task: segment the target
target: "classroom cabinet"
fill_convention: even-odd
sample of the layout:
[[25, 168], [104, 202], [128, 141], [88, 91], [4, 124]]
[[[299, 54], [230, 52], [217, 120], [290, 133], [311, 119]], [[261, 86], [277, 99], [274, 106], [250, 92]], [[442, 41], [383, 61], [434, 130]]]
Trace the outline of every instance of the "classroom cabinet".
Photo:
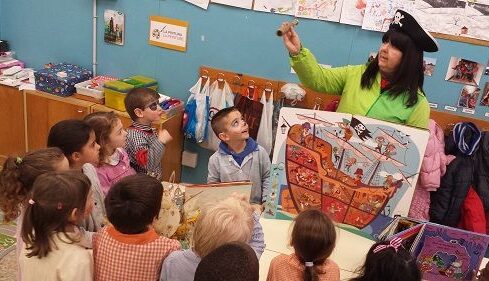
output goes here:
[[62, 120], [69, 119], [82, 119], [90, 113], [90, 108], [93, 104], [93, 103], [69, 97], [65, 98], [52, 95], [36, 91], [25, 91], [26, 103], [25, 107], [27, 122], [26, 121], [27, 135], [27, 150], [30, 151], [37, 149], [46, 147], [49, 130], [53, 125]]
[[0, 119], [3, 123], [0, 127], [0, 166], [5, 160], [7, 156], [14, 155], [21, 155], [25, 153], [26, 149], [25, 133], [24, 102], [23, 93], [16, 88], [0, 85]]
[[[179, 183], [181, 176], [181, 166], [183, 147], [183, 141], [182, 124], [183, 112], [179, 112], [178, 114], [167, 119], [162, 119], [161, 123], [155, 125], [155, 128], [159, 128], [160, 126], [168, 131], [173, 138], [171, 142], [167, 144], [162, 161], [163, 175], [163, 180], [167, 182], [173, 170], [175, 173], [175, 180]], [[115, 110], [102, 105], [94, 104], [91, 109], [92, 112], [101, 112], [114, 111], [120, 118], [124, 127], [126, 128], [130, 126], [132, 122], [128, 114], [125, 112]]]

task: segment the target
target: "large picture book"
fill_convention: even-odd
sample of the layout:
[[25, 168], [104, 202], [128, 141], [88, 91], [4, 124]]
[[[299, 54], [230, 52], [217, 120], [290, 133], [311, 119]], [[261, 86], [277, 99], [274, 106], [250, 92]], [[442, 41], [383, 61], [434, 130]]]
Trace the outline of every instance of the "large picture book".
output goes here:
[[319, 208], [344, 228], [361, 235], [372, 237], [386, 227], [392, 220], [395, 215], [407, 216], [409, 209], [429, 134], [427, 130], [420, 129], [349, 114], [293, 108], [281, 108], [278, 127], [274, 148], [271, 176], [272, 192], [265, 205], [265, 216], [270, 218], [285, 219], [292, 219], [300, 212], [309, 208]]
[[184, 248], [190, 247], [190, 242], [195, 224], [203, 208], [220, 201], [233, 195], [239, 195], [249, 200], [251, 192], [251, 182], [247, 181], [242, 181], [238, 182], [215, 183], [209, 184], [189, 184], [163, 183], [163, 196], [162, 203], [158, 219], [154, 224], [155, 230], [161, 235], [179, 240]]

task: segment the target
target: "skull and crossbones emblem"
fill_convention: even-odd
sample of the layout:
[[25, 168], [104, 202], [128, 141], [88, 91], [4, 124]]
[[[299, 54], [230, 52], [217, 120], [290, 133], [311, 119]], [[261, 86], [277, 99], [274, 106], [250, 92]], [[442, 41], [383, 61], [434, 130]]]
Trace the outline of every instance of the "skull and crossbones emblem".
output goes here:
[[394, 17], [393, 24], [397, 24], [401, 27], [402, 27], [402, 23], [400, 22], [404, 17], [400, 12], [396, 12], [395, 16]]

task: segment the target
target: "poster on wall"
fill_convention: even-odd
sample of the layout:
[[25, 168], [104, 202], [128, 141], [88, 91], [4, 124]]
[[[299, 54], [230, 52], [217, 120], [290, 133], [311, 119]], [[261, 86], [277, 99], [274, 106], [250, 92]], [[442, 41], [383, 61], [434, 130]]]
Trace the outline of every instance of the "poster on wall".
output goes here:
[[253, 0], [211, 0], [212, 3], [214, 3], [226, 5], [234, 7], [242, 8], [247, 9], [252, 9], [253, 4]]
[[343, 0], [297, 0], [297, 5], [295, 13], [296, 17], [315, 19], [328, 21], [339, 22], [340, 19]]
[[295, 9], [295, 1], [293, 0], [255, 0], [253, 9], [257, 11], [267, 12], [281, 14], [294, 15]]
[[480, 102], [480, 105], [485, 106], [489, 106], [489, 82], [486, 82], [483, 92]]
[[461, 107], [474, 110], [477, 103], [478, 97], [480, 93], [480, 88], [476, 86], [466, 85], [461, 89], [458, 102], [458, 107]]
[[209, 0], [184, 0], [187, 2], [197, 6], [203, 9], [207, 10], [209, 4]]
[[149, 44], [161, 47], [186, 52], [187, 42], [188, 22], [176, 19], [158, 16], [150, 16], [149, 40]]
[[124, 45], [125, 34], [124, 29], [124, 19], [125, 17], [123, 13], [118, 11], [108, 9], [104, 11], [104, 41], [107, 43], [119, 45]]
[[362, 26], [366, 5], [367, 0], [343, 0], [343, 4], [340, 19], [340, 23], [354, 25], [358, 26]]
[[436, 58], [424, 57], [423, 59], [424, 75], [428, 76], [432, 76], [436, 65]]
[[473, 61], [461, 58], [455, 57], [451, 57], [447, 72], [445, 79], [447, 81], [471, 85], [478, 86], [483, 72], [485, 67], [483, 65]]
[[415, 15], [415, 0], [367, 0], [366, 4], [365, 13], [362, 25], [362, 29], [384, 32], [388, 30], [389, 26], [392, 21], [394, 17], [395, 11], [398, 9], [402, 9], [412, 15]]
[[309, 208], [318, 208], [329, 215], [342, 227], [355, 233], [372, 237], [386, 227], [395, 215], [407, 216], [429, 134], [428, 131], [349, 114], [283, 107], [280, 112], [273, 157], [271, 178], [272, 192], [265, 204], [265, 217], [280, 219], [292, 219], [300, 212]]

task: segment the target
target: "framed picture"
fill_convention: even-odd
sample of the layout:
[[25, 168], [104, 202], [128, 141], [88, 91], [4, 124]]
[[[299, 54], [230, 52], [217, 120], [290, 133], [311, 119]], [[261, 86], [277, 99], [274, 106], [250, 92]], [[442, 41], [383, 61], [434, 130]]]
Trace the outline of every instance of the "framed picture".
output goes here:
[[158, 16], [150, 16], [149, 44], [161, 47], [180, 51], [185, 52], [187, 47], [187, 40], [188, 22], [176, 19]]
[[452, 82], [465, 84], [469, 85], [478, 86], [483, 72], [485, 68], [483, 65], [473, 61], [461, 58], [451, 57], [445, 80]]
[[121, 12], [113, 10], [105, 10], [104, 15], [104, 41], [107, 43], [119, 45], [124, 45], [124, 39], [125, 35], [124, 30], [124, 14]]

